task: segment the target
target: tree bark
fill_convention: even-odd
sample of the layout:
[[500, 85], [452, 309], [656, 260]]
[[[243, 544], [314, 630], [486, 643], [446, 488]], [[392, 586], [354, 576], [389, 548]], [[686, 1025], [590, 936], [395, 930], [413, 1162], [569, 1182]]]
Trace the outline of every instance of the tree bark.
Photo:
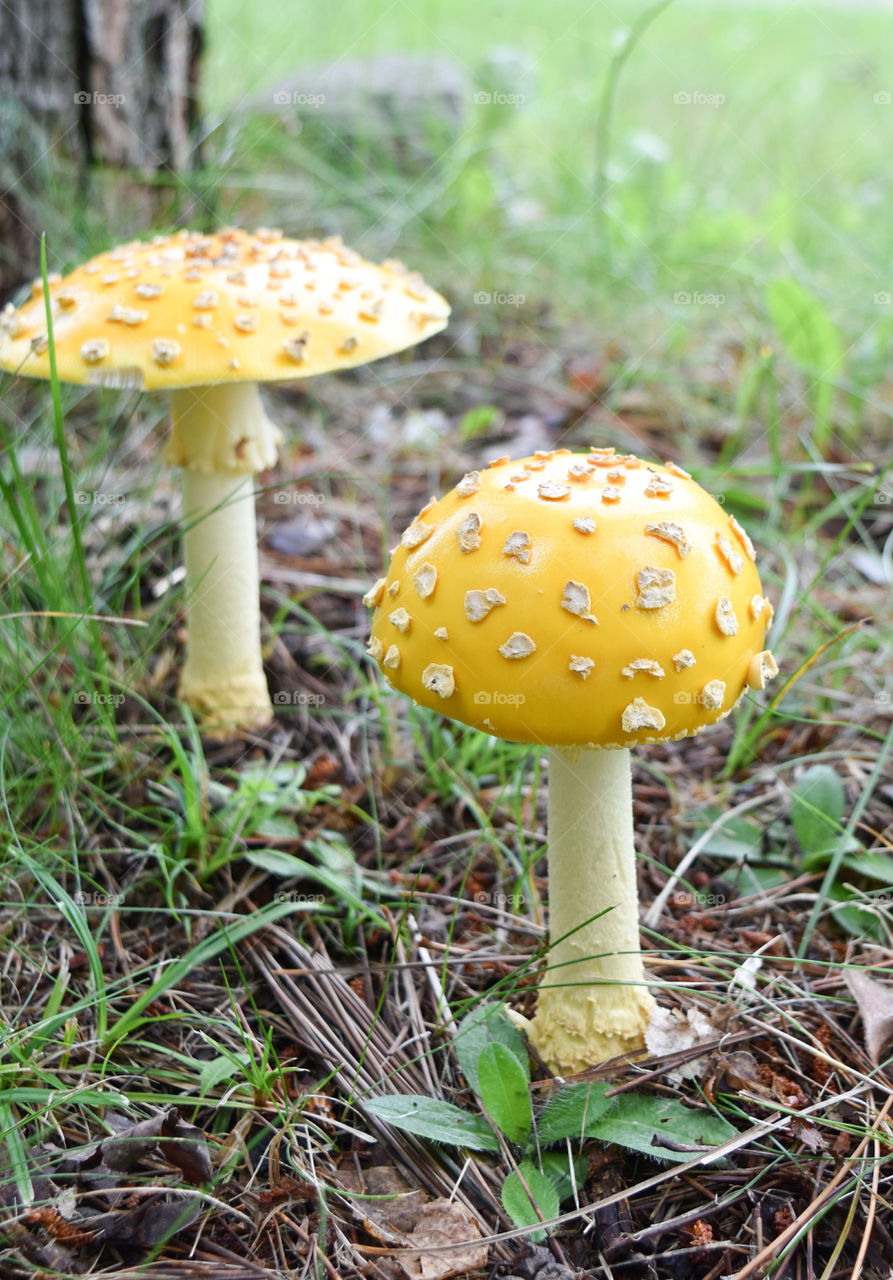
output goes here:
[[202, 45], [203, 0], [5, 0], [0, 13], [0, 295], [38, 269], [42, 206], [51, 182], [80, 171], [83, 196], [91, 166], [123, 168], [142, 179], [160, 170], [184, 172], [194, 160], [193, 139], [198, 120], [198, 82]]

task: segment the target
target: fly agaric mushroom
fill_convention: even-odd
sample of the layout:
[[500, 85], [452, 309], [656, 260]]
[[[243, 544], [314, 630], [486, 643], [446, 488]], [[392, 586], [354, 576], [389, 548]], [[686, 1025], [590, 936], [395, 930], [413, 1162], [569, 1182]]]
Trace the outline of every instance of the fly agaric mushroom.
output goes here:
[[466, 476], [441, 500], [432, 499], [404, 534], [386, 573], [364, 598], [375, 609], [369, 651], [391, 684], [428, 708], [508, 740], [545, 744], [550, 748], [549, 851], [550, 964], [529, 1034], [542, 1056], [558, 1072], [573, 1072], [642, 1047], [653, 1000], [647, 988], [639, 946], [630, 748], [695, 735], [730, 713], [747, 688], [761, 688], [778, 669], [764, 642], [773, 609], [762, 593], [752, 543], [742, 527], [680, 467], [655, 465], [603, 448], [585, 455], [556, 450], [513, 462], [504, 458]]
[[[253, 473], [275, 464], [281, 433], [264, 412], [258, 388], [260, 382], [293, 380], [362, 364], [415, 344], [443, 328], [450, 312], [445, 300], [396, 260], [371, 265], [335, 238], [322, 241], [286, 239], [279, 230], [226, 230], [210, 235], [185, 231], [147, 243], [133, 242], [96, 256], [64, 278], [49, 280], [57, 372], [62, 382], [172, 391], [173, 430], [165, 461], [183, 467], [188, 652], [179, 694], [211, 728], [225, 735], [238, 727], [262, 727], [272, 719], [272, 709], [261, 662], [259, 593]], [[0, 313], [0, 368], [34, 377], [50, 377], [43, 283], [37, 280], [29, 301]]]

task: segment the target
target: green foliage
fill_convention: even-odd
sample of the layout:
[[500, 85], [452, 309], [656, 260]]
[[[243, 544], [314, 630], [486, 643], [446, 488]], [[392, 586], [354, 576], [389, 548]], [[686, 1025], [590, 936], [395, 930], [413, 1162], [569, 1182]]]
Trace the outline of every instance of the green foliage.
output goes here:
[[[518, 1171], [512, 1171], [504, 1181], [501, 1194], [502, 1204], [514, 1224], [518, 1226], [526, 1226], [557, 1216], [560, 1206], [558, 1190], [552, 1178], [529, 1160], [519, 1162]], [[529, 1238], [536, 1242], [545, 1239], [545, 1230], [532, 1233]]]
[[420, 1095], [390, 1095], [366, 1100], [364, 1105], [368, 1113], [401, 1130], [441, 1143], [470, 1149], [495, 1151], [499, 1149], [499, 1141], [491, 1126], [481, 1117], [477, 1117], [450, 1103]]
[[839, 374], [842, 361], [842, 345], [839, 333], [827, 310], [818, 299], [795, 279], [775, 280], [767, 286], [766, 299], [769, 316], [790, 358], [810, 379], [809, 397], [816, 424], [817, 442], [823, 442], [827, 437], [835, 390], [833, 379]]
[[[497, 1131], [523, 1154], [519, 1163], [503, 1183], [502, 1204], [516, 1226], [527, 1226], [556, 1216], [563, 1200], [572, 1194], [585, 1175], [585, 1161], [567, 1153], [567, 1140], [593, 1139], [617, 1144], [657, 1160], [685, 1162], [698, 1152], [727, 1142], [737, 1132], [725, 1119], [709, 1111], [687, 1107], [677, 1100], [627, 1092], [608, 1099], [606, 1082], [580, 1083], [561, 1088], [549, 1099], [537, 1117], [533, 1117], [529, 1086], [529, 1062], [521, 1040], [501, 1006], [490, 1003], [472, 1011], [461, 1021], [455, 1041], [463, 1072], [472, 1085], [490, 1122], [452, 1104], [420, 1095], [372, 1098], [364, 1104], [367, 1110], [395, 1127], [447, 1145], [494, 1151], [500, 1148]], [[543, 1152], [543, 1147], [565, 1145], [562, 1152]], [[536, 1209], [525, 1191], [522, 1181], [529, 1187]]]
[[807, 769], [792, 786], [791, 821], [803, 853], [824, 854], [834, 848], [839, 839], [845, 804], [844, 787], [837, 773], [828, 765], [817, 765]]

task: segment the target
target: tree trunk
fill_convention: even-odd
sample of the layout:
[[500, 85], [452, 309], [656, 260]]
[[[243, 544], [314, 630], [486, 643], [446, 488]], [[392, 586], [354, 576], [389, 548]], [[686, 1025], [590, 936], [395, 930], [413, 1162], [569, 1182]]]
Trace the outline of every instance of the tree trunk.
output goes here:
[[160, 170], [183, 172], [193, 159], [193, 137], [198, 118], [197, 91], [202, 42], [202, 0], [8, 0], [0, 6], [0, 295], [38, 269], [40, 233], [47, 218], [40, 216], [50, 183], [79, 170], [83, 197], [91, 165], [121, 168], [142, 179]]

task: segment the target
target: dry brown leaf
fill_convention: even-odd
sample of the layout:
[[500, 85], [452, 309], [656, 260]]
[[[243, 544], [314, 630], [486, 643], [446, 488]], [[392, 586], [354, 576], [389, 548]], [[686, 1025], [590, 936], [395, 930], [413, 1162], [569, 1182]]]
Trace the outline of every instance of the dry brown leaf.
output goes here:
[[893, 1038], [893, 989], [884, 986], [859, 969], [847, 969], [844, 974], [845, 980], [858, 1005], [863, 1023], [863, 1035], [868, 1055], [875, 1066], [880, 1062], [885, 1048]]
[[406, 1245], [409, 1233], [415, 1228], [427, 1199], [425, 1192], [412, 1188], [393, 1166], [374, 1166], [364, 1170], [359, 1174], [348, 1165], [339, 1171], [338, 1181], [346, 1191], [371, 1196], [389, 1197], [380, 1201], [352, 1199], [351, 1204], [366, 1231], [383, 1244]]
[[[407, 1242], [417, 1247], [397, 1258], [409, 1280], [441, 1280], [486, 1266], [488, 1254], [488, 1245], [475, 1243], [482, 1235], [479, 1224], [464, 1207], [444, 1199], [436, 1199], [422, 1208], [416, 1227], [407, 1238]], [[446, 1245], [466, 1247], [456, 1247], [440, 1252], [440, 1248]]]

